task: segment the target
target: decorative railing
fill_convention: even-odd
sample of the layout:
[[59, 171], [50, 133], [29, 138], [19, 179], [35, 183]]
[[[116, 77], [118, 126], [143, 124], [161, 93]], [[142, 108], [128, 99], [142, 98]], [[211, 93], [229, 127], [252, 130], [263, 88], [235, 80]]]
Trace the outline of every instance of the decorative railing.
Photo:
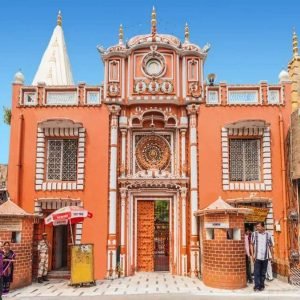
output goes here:
[[280, 91], [278, 90], [269, 90], [268, 93], [268, 103], [271, 104], [279, 104], [280, 102]]
[[46, 101], [47, 105], [77, 105], [78, 103], [78, 101], [77, 92], [47, 92], [47, 94]]
[[218, 104], [219, 102], [219, 98], [218, 91], [208, 91], [207, 94], [207, 103], [210, 104]]
[[94, 105], [99, 104], [101, 103], [100, 98], [100, 92], [98, 91], [88, 91], [86, 95], [86, 103], [89, 104]]
[[249, 91], [241, 90], [231, 91], [229, 89], [228, 94], [228, 103], [231, 104], [257, 104], [258, 102], [258, 91]]

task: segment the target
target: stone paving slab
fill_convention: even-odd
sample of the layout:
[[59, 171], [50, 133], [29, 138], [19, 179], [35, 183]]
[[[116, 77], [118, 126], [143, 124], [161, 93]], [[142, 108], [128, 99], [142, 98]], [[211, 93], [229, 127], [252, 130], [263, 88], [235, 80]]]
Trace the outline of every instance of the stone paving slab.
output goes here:
[[[138, 273], [134, 276], [116, 279], [114, 280], [105, 280], [97, 281], [96, 286], [84, 287], [77, 287], [69, 286], [67, 280], [52, 280], [42, 284], [34, 283], [27, 287], [13, 291], [10, 294], [3, 297], [5, 299], [28, 299], [41, 296], [46, 297], [71, 297], [96, 296], [107, 295], [116, 296], [120, 295], [159, 294], [178, 294], [201, 295], [249, 295], [254, 294], [253, 289], [253, 285], [248, 285], [246, 288], [237, 290], [223, 290], [210, 288], [204, 285], [202, 281], [194, 278], [175, 276], [168, 273]], [[275, 278], [274, 281], [266, 283], [266, 290], [258, 294], [262, 295], [300, 295], [300, 288], [288, 284]]]

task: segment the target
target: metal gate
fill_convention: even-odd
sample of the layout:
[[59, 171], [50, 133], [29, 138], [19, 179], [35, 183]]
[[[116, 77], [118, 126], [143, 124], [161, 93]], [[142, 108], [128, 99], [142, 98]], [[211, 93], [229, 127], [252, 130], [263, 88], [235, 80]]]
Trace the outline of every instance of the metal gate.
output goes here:
[[155, 210], [154, 215], [155, 213], [154, 226], [154, 271], [169, 271], [169, 201], [155, 201]]

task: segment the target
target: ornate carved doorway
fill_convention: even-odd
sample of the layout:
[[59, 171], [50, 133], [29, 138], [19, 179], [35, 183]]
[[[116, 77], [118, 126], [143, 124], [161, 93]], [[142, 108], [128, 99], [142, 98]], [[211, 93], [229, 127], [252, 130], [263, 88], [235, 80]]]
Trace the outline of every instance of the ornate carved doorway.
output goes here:
[[154, 232], [154, 271], [169, 271], [169, 201], [155, 201], [155, 209]]

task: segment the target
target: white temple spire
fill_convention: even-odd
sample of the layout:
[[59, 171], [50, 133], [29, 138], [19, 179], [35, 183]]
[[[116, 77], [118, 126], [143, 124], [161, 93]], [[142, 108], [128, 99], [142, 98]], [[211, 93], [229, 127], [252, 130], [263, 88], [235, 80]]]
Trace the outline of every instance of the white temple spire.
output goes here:
[[69, 58], [68, 56], [62, 28], [62, 18], [60, 10], [57, 19], [57, 25], [54, 30], [46, 51], [44, 53], [37, 71], [33, 80], [32, 85], [36, 85], [40, 82], [43, 82], [47, 85], [74, 85]]

